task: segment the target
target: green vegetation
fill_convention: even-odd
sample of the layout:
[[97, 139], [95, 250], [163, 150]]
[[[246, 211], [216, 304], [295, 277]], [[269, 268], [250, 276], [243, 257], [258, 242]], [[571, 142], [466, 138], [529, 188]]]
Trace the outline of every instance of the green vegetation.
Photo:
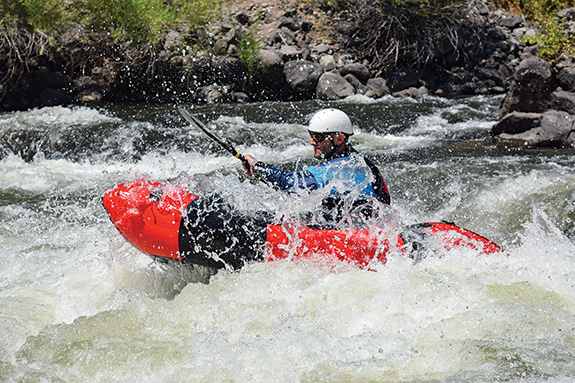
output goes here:
[[513, 10], [518, 13], [524, 14], [527, 18], [539, 26], [539, 35], [524, 40], [530, 44], [538, 44], [540, 48], [538, 55], [550, 61], [554, 61], [562, 55], [573, 55], [575, 52], [575, 37], [564, 32], [565, 28], [565, 23], [557, 18], [557, 13], [561, 10], [574, 6], [574, 0], [503, 0], [503, 5]]
[[[147, 45], [156, 43], [166, 31], [183, 27], [193, 28], [198, 26], [205, 25], [221, 16], [222, 6], [234, 0], [42, 0], [0, 0], [0, 30], [6, 30], [17, 25], [48, 34], [54, 33], [62, 30], [72, 23], [78, 24], [86, 30], [107, 33], [117, 41], [133, 42], [138, 45]], [[497, 0], [497, 4], [522, 14], [539, 26], [539, 35], [525, 40], [530, 44], [540, 44], [539, 55], [551, 61], [563, 54], [575, 54], [575, 37], [564, 33], [565, 25], [556, 16], [558, 11], [573, 6], [575, 0]], [[395, 7], [406, 8], [420, 16], [429, 17], [440, 15], [465, 0], [375, 0], [374, 4], [385, 10]], [[302, 0], [310, 3], [315, 7], [326, 7], [337, 13], [353, 10], [357, 12], [363, 9], [364, 0], [329, 0], [323, 3], [316, 0]], [[252, 69], [256, 63], [252, 60], [259, 46], [256, 32], [252, 29], [240, 42], [238, 49], [243, 61]]]
[[50, 33], [62, 30], [72, 22], [78, 23], [86, 30], [108, 33], [117, 41], [130, 41], [140, 44], [152, 44], [158, 41], [163, 33], [170, 29], [185, 25], [191, 28], [208, 23], [218, 17], [221, 11], [221, 6], [229, 0], [174, 0], [170, 1], [158, 0], [74, 0], [70, 1], [54, 0], [0, 0], [0, 29], [8, 28], [16, 23], [25, 25], [39, 32]]
[[550, 18], [540, 23], [541, 30], [539, 36], [524, 39], [528, 44], [538, 44], [540, 48], [538, 54], [540, 56], [552, 62], [562, 55], [575, 55], [575, 37], [564, 32], [564, 25], [555, 18]]
[[250, 28], [247, 33], [242, 36], [238, 42], [238, 55], [241, 61], [247, 66], [250, 76], [253, 76], [260, 64], [258, 60], [259, 60], [259, 51], [261, 47], [258, 37], [258, 23], [254, 23]]

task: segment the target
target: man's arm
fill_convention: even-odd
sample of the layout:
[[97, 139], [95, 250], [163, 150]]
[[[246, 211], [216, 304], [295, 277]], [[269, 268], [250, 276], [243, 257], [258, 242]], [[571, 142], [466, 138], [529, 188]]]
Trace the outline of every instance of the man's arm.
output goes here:
[[299, 188], [311, 190], [317, 189], [319, 186], [314, 176], [310, 173], [306, 171], [294, 171], [286, 172], [272, 165], [266, 164], [259, 161], [254, 164], [254, 168], [257, 174], [260, 175], [273, 185], [278, 187], [281, 190], [289, 190]]
[[247, 154], [245, 157], [250, 165], [249, 168], [244, 165], [246, 172], [249, 177], [257, 176], [261, 177], [281, 190], [292, 190], [296, 188], [303, 188], [311, 190], [317, 189], [319, 185], [317, 181], [313, 175], [307, 171], [296, 171], [286, 172], [272, 165], [266, 164], [260, 161], [255, 160], [251, 155]]
[[391, 201], [391, 197], [383, 177], [377, 167], [372, 160], [367, 157], [363, 157], [366, 163], [372, 172], [374, 176], [375, 180], [373, 184], [373, 187], [379, 201], [385, 204], [389, 205]]

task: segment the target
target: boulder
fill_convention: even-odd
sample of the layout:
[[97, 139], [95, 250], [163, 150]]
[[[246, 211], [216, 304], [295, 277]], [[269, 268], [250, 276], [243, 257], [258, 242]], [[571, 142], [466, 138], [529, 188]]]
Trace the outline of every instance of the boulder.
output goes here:
[[565, 60], [557, 65], [557, 79], [560, 86], [566, 91], [575, 92], [575, 65], [570, 61]]
[[355, 93], [361, 94], [365, 94], [369, 89], [366, 85], [362, 84], [354, 75], [350, 74], [345, 74], [344, 79], [354, 87], [355, 91]]
[[267, 68], [272, 67], [279, 66], [283, 65], [283, 61], [281, 56], [276, 51], [265, 49], [260, 49], [259, 54], [259, 60], [263, 68]]
[[250, 100], [250, 98], [246, 93], [242, 92], [235, 92], [232, 96], [232, 100], [237, 103], [242, 103], [249, 102]]
[[344, 65], [339, 71], [340, 76], [345, 76], [350, 73], [363, 83], [365, 84], [366, 82], [371, 76], [369, 69], [365, 65], [357, 63], [352, 63]]
[[31, 85], [35, 92], [40, 92], [45, 89], [60, 89], [68, 87], [71, 81], [68, 77], [62, 73], [53, 71], [45, 67], [39, 67], [32, 78]]
[[390, 92], [389, 88], [388, 88], [386, 80], [380, 77], [376, 77], [368, 80], [367, 83], [368, 90], [364, 95], [375, 98], [379, 98], [382, 97]]
[[74, 97], [73, 101], [83, 103], [95, 103], [100, 102], [103, 98], [103, 96], [99, 91], [95, 90], [85, 90], [83, 91], [82, 91]]
[[282, 15], [278, 20], [277, 23], [277, 27], [280, 28], [285, 27], [289, 29], [294, 32], [300, 30], [302, 27], [302, 22], [296, 17], [286, 15]]
[[544, 59], [534, 56], [530, 56], [522, 61], [518, 66], [508, 92], [503, 101], [500, 111], [500, 118], [512, 111], [529, 112], [542, 112], [548, 109], [550, 102], [550, 95], [553, 90], [551, 67]]
[[40, 92], [39, 98], [41, 105], [48, 106], [53, 106], [65, 104], [69, 103], [72, 99], [70, 93], [66, 91], [61, 89], [57, 89], [47, 88]]
[[422, 70], [418, 68], [411, 68], [406, 70], [396, 70], [391, 72], [387, 77], [387, 84], [392, 92], [398, 91], [412, 87], [420, 86], [420, 80], [422, 76]]
[[499, 25], [507, 28], [512, 29], [517, 28], [523, 25], [524, 19], [525, 18], [521, 15], [504, 15], [498, 22]]
[[213, 103], [221, 103], [226, 101], [226, 97], [218, 87], [214, 86], [208, 86], [204, 87], [199, 87], [195, 95], [196, 102]]
[[333, 55], [324, 55], [320, 57], [319, 62], [324, 68], [325, 71], [330, 71], [336, 68], [337, 66], [335, 59]]
[[575, 93], [559, 90], [555, 90], [551, 95], [551, 104], [553, 109], [567, 112], [571, 114], [575, 115]]
[[540, 145], [549, 146], [561, 146], [571, 137], [572, 139], [575, 135], [575, 116], [566, 112], [560, 111], [552, 111], [554, 110], [543, 113], [541, 121], [540, 130], [538, 140]]
[[426, 87], [422, 86], [418, 88], [412, 87], [396, 92], [393, 93], [393, 96], [398, 97], [411, 97], [415, 98], [427, 95], [429, 94], [429, 91]]
[[514, 135], [526, 132], [539, 126], [541, 121], [541, 114], [537, 113], [511, 112], [503, 118], [495, 125], [491, 129], [490, 133], [493, 135], [499, 135], [503, 134], [510, 135]]
[[499, 86], [503, 85], [503, 80], [501, 75], [501, 71], [495, 68], [491, 68], [482, 66], [478, 66], [480, 67], [475, 68], [475, 73], [479, 79], [484, 80], [490, 80], [494, 82], [493, 86]]
[[319, 78], [323, 73], [323, 67], [319, 64], [304, 60], [293, 60], [286, 63], [283, 70], [286, 80], [289, 85], [294, 91], [299, 93], [303, 96], [313, 95], [315, 93]]
[[290, 91], [284, 72], [284, 65], [281, 57], [276, 51], [261, 49], [259, 60], [261, 68], [252, 75], [252, 81], [248, 84], [249, 89], [256, 99], [264, 100], [275, 99], [282, 100], [288, 98]]
[[530, 145], [542, 147], [561, 147], [566, 145], [575, 146], [575, 116], [563, 111], [556, 111], [552, 110], [541, 114], [535, 113], [530, 113], [514, 112], [508, 115], [496, 125], [492, 129], [491, 133], [496, 134], [498, 138], [506, 140], [513, 140], [522, 141]]
[[290, 61], [299, 60], [303, 59], [303, 51], [297, 47], [290, 45], [283, 45], [280, 50], [280, 54], [283, 60], [286, 61]]
[[214, 63], [214, 75], [216, 82], [221, 85], [229, 85], [232, 90], [242, 90], [249, 73], [247, 66], [242, 61], [237, 58], [231, 57], [225, 57], [218, 62]]
[[338, 100], [354, 94], [355, 90], [353, 86], [344, 78], [339, 74], [332, 72], [326, 72], [321, 75], [317, 85], [316, 96], [318, 99], [329, 100]]
[[557, 17], [560, 22], [562, 22], [565, 28], [564, 33], [569, 34], [574, 34], [575, 32], [575, 8], [571, 8], [563, 9], [557, 13]]

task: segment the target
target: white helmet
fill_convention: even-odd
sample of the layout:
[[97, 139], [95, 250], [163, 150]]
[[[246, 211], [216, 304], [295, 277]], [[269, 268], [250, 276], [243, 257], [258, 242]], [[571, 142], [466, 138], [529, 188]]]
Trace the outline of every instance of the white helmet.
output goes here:
[[343, 133], [347, 135], [353, 135], [353, 127], [350, 119], [347, 114], [340, 110], [332, 108], [327, 109], [323, 109], [315, 113], [311, 119], [309, 125], [308, 130], [312, 132], [321, 133]]

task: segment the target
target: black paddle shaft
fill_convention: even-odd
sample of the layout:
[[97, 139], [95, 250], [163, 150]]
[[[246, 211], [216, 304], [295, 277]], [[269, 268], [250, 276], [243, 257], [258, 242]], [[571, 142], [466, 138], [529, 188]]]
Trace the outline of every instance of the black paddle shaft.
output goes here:
[[197, 128], [201, 130], [211, 139], [218, 144], [235, 157], [241, 160], [245, 167], [249, 169], [250, 165], [246, 157], [241, 154], [231, 145], [223, 140], [212, 132], [199, 120], [181, 107], [178, 107], [178, 110], [183, 117], [191, 124]]

